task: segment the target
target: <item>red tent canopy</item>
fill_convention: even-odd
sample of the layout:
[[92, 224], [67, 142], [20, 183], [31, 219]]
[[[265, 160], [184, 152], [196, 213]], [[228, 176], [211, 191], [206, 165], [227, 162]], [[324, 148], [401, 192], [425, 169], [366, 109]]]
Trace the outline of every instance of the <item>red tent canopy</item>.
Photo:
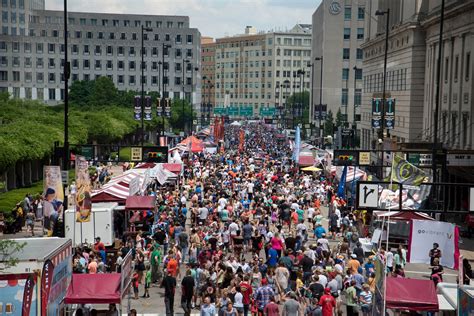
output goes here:
[[401, 278], [395, 278], [389, 277], [386, 281], [386, 307], [390, 309], [418, 311], [438, 311], [439, 309], [437, 294], [433, 281], [429, 280], [424, 280]]
[[298, 164], [301, 166], [313, 166], [315, 162], [315, 158], [314, 160], [313, 156], [305, 155], [300, 155]]
[[121, 304], [121, 274], [117, 273], [109, 273], [107, 274], [73, 274], [73, 275], [64, 300], [65, 304]]
[[183, 145], [191, 149], [192, 152], [202, 152], [204, 149], [204, 145], [202, 140], [200, 140], [194, 136], [189, 136], [181, 142], [179, 144]]
[[137, 210], [147, 210], [154, 209], [155, 205], [156, 197], [154, 196], [129, 196], [126, 201], [126, 209]]
[[164, 163], [163, 165], [164, 169], [168, 169], [167, 170], [176, 174], [178, 174], [180, 173], [182, 168], [182, 164], [180, 163]]

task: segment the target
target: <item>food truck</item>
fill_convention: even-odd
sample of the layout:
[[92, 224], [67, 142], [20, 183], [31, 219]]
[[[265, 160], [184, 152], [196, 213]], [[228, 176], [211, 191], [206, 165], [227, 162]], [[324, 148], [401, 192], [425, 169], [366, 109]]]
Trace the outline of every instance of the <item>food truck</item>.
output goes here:
[[[0, 266], [3, 270], [0, 276], [0, 315], [59, 315], [63, 313], [64, 307], [63, 301], [72, 276], [72, 244], [70, 239], [60, 238], [21, 238], [12, 240], [17, 243], [24, 245], [22, 249], [9, 255], [9, 258], [0, 256]], [[6, 263], [9, 259], [14, 259], [18, 262], [11, 267]]]

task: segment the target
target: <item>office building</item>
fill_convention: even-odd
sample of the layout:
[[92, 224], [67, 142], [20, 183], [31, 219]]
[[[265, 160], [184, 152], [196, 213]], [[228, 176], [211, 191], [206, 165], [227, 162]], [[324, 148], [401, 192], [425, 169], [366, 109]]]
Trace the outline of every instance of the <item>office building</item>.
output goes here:
[[[201, 98], [200, 93], [201, 42], [199, 30], [190, 27], [189, 16], [165, 16], [69, 12], [68, 17], [69, 40], [68, 45], [69, 60], [71, 64], [71, 81], [84, 80], [92, 80], [100, 76], [110, 77], [120, 90], [141, 90], [141, 41], [142, 27], [152, 29], [144, 32], [144, 43], [145, 91], [154, 91], [163, 92], [162, 83], [165, 83], [164, 97], [179, 98], [185, 97], [192, 100], [196, 112], [200, 113]], [[53, 104], [62, 101], [64, 93], [63, 73], [64, 51], [63, 12], [44, 10], [44, 1], [3, 0], [2, 5], [2, 35], [0, 39], [0, 91], [8, 91], [16, 98], [38, 99]], [[18, 11], [19, 3], [28, 12], [19, 24], [13, 19], [14, 13]]]
[[[472, 60], [474, 52], [474, 1], [466, 1], [452, 0], [446, 1], [443, 28], [443, 39], [440, 90], [440, 97], [438, 123], [438, 142], [442, 143], [445, 148], [452, 149], [473, 149], [474, 130], [473, 126], [474, 104], [473, 94], [474, 90], [474, 65]], [[423, 127], [422, 140], [428, 142], [433, 142], [437, 65], [439, 44], [440, 14], [440, 8], [441, 0], [434, 0], [427, 3], [427, 13], [422, 22], [426, 37], [426, 48], [424, 52], [426, 56], [424, 76], [425, 76], [424, 95]]]
[[314, 66], [314, 75], [312, 91], [312, 108], [310, 112], [312, 122], [319, 127], [320, 121], [320, 111], [323, 117], [320, 122], [324, 125], [324, 109], [319, 107], [320, 100], [326, 107], [326, 112], [332, 111], [334, 118], [339, 109], [347, 122], [346, 126], [350, 128], [360, 120], [359, 108], [361, 103], [363, 68], [362, 61], [363, 57], [361, 48], [365, 35], [365, 22], [367, 18], [365, 1], [359, 0], [338, 1], [334, 0], [323, 0], [312, 16], [313, 29], [312, 40], [312, 56], [311, 61]]
[[[371, 17], [366, 24], [366, 40], [362, 46], [364, 57], [363, 65], [364, 71], [363, 82], [364, 86], [361, 110], [361, 147], [375, 149], [389, 149], [394, 147], [396, 143], [418, 142], [422, 139], [423, 129], [423, 103], [425, 76], [425, 34], [420, 22], [426, 12], [428, 1], [405, 1], [401, 0], [387, 1], [366, 1], [366, 11]], [[386, 130], [383, 136], [378, 129], [372, 127], [372, 98], [382, 98], [384, 77], [383, 73], [384, 65], [387, 12], [382, 15], [376, 15], [376, 11], [385, 12], [390, 9], [388, 33], [387, 67], [386, 78], [386, 98], [395, 99], [395, 109], [393, 129]]]
[[215, 42], [213, 38], [202, 36], [201, 39], [201, 60], [202, 92], [202, 105], [201, 120], [207, 123], [210, 119], [212, 115], [213, 111], [213, 106], [215, 103], [215, 95], [214, 91], [215, 83]]
[[[224, 112], [230, 116], [239, 117], [253, 117], [283, 119], [278, 115], [284, 115], [283, 111], [278, 113], [277, 108], [286, 105], [286, 100], [289, 95], [304, 90], [299, 86], [303, 81], [305, 90], [309, 89], [310, 72], [306, 66], [310, 60], [311, 40], [311, 25], [297, 24], [292, 29], [285, 31], [257, 32], [255, 28], [250, 26], [246, 27], [245, 34], [216, 39], [215, 50], [215, 102], [214, 114], [220, 114]], [[303, 80], [297, 77], [298, 70], [306, 70]], [[294, 110], [288, 109], [289, 113]]]

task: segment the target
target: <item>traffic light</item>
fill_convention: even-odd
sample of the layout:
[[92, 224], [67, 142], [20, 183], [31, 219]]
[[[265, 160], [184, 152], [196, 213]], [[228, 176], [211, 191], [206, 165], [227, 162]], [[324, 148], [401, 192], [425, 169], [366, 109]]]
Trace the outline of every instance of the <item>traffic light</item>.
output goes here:
[[358, 151], [350, 150], [334, 150], [334, 162], [333, 164], [337, 166], [357, 166], [358, 164]]
[[144, 146], [143, 149], [143, 161], [147, 162], [162, 163], [167, 163], [168, 161], [168, 147], [166, 146]]

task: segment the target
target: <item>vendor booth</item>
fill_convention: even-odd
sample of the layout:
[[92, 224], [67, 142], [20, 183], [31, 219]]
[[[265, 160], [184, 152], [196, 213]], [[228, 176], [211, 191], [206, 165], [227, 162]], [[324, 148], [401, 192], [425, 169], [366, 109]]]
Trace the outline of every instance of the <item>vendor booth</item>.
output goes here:
[[386, 280], [386, 308], [394, 310], [404, 310], [420, 312], [426, 311], [437, 312], [439, 309], [438, 299], [433, 281], [429, 280], [424, 280], [404, 278], [396, 278], [388, 277]]
[[153, 223], [156, 198], [155, 196], [131, 196], [127, 198], [125, 208], [125, 226], [126, 224], [125, 230], [133, 235], [137, 230], [148, 231], [149, 229], [149, 225]]
[[204, 145], [203, 141], [194, 136], [189, 136], [181, 142], [180, 141], [179, 145], [183, 145], [187, 147], [186, 151], [190, 151], [194, 153], [201, 152], [204, 150]]
[[73, 274], [66, 296], [64, 300], [65, 304], [121, 304], [121, 273], [108, 273], [106, 274]]

